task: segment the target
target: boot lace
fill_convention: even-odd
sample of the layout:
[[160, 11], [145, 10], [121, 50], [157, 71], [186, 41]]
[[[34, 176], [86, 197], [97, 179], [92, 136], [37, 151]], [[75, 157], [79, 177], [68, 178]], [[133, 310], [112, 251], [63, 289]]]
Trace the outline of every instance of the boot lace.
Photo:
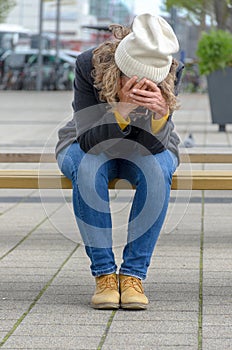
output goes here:
[[129, 288], [133, 288], [134, 289], [138, 292], [140, 293], [144, 293], [144, 291], [141, 280], [138, 279], [138, 278], [131, 276], [130, 276], [126, 278], [122, 281], [122, 289], [125, 290]]
[[102, 291], [106, 289], [109, 289], [114, 290], [118, 288], [117, 283], [117, 278], [114, 276], [110, 275], [106, 275], [101, 277], [100, 277], [97, 283], [98, 288]]

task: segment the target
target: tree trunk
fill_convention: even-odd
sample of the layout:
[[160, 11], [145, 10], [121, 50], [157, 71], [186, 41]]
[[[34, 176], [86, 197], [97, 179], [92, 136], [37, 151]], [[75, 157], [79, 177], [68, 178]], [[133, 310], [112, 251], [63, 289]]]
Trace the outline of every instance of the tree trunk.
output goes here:
[[206, 14], [204, 10], [204, 8], [201, 13], [200, 20], [200, 30], [201, 32], [206, 30]]
[[217, 24], [218, 29], [220, 29], [225, 30], [227, 25], [226, 25], [228, 14], [228, 7], [226, 1], [218, 0], [214, 0], [214, 7], [215, 17]]
[[227, 23], [227, 27], [226, 27], [231, 33], [232, 31], [232, 4], [231, 7], [228, 7], [228, 14]]

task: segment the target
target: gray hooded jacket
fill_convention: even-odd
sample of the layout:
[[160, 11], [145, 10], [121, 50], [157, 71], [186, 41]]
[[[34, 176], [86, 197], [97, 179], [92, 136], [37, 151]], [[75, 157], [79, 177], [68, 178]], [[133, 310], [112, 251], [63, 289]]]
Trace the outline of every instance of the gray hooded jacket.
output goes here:
[[[104, 152], [111, 157], [116, 157], [125, 156], [131, 153], [139, 152], [145, 155], [159, 153], [166, 149], [168, 149], [173, 152], [179, 157], [178, 146], [179, 142], [179, 138], [174, 131], [174, 125], [172, 121], [172, 116], [170, 115], [165, 125], [157, 134], [153, 134], [151, 127], [151, 112], [145, 117], [133, 119], [129, 125], [123, 130], [119, 126], [110, 105], [100, 102], [98, 90], [94, 87], [94, 83], [91, 74], [93, 68], [92, 63], [92, 54], [93, 48], [84, 52], [77, 57], [75, 70], [74, 91], [74, 99], [72, 105], [74, 113], [72, 119], [58, 131], [58, 142], [56, 146], [56, 156], [63, 149], [74, 142], [79, 142], [82, 149], [86, 152], [96, 154]], [[177, 70], [175, 88], [177, 94], [184, 65], [180, 62]]]

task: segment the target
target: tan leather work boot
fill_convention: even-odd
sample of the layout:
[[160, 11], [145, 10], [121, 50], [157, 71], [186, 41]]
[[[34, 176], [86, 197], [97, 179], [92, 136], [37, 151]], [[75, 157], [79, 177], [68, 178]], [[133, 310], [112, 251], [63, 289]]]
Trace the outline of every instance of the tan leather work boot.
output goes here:
[[147, 297], [145, 296], [144, 291], [141, 280], [135, 277], [126, 275], [119, 275], [119, 282], [121, 297], [121, 307], [125, 309], [138, 309], [136, 310], [142, 309], [146, 309], [149, 301]]
[[119, 307], [120, 299], [120, 295], [118, 289], [118, 280], [117, 276], [114, 272], [113, 274], [103, 275], [95, 278], [96, 282], [96, 287], [95, 292], [92, 298], [91, 306], [96, 309], [118, 309]]

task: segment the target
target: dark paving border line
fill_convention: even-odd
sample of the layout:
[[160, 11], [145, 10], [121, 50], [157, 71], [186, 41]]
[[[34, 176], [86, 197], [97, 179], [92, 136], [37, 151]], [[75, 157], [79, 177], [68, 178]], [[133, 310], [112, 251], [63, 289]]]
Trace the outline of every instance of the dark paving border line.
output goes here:
[[57, 271], [50, 279], [40, 291], [28, 308], [21, 316], [16, 322], [13, 326], [0, 343], [0, 348], [5, 344], [10, 337], [15, 331], [21, 323], [26, 317], [32, 309], [40, 299], [52, 283], [59, 273], [63, 268], [72, 256], [80, 246], [78, 243], [68, 256], [63, 262], [60, 266]]
[[[197, 125], [204, 125], [205, 127], [206, 123], [205, 121], [197, 121], [191, 120], [190, 124], [191, 123], [190, 127], [191, 126]], [[178, 127], [180, 124], [180, 126], [184, 125], [186, 127], [186, 121], [178, 121]], [[187, 125], [188, 128], [190, 126], [188, 125]]]
[[[0, 197], [0, 203], [13, 203], [17, 201], [16, 205], [20, 204], [21, 202], [26, 203], [41, 203], [41, 197], [39, 196], [29, 197], [32, 195], [30, 194], [22, 200], [20, 200], [20, 196], [11, 197], [3, 196]], [[205, 197], [204, 199], [204, 203], [221, 204], [221, 203], [230, 204], [232, 203], [232, 197], [225, 197], [220, 196], [216, 197]], [[43, 197], [43, 203], [58, 203], [56, 204], [63, 203], [64, 199], [66, 201], [64, 202], [72, 203], [72, 202], [71, 194], [69, 197], [67, 196], [60, 198], [61, 197], [49, 196]], [[117, 195], [111, 197], [111, 201], [117, 199], [117, 203], [128, 203], [130, 199], [131, 201], [131, 196], [126, 196], [121, 198], [117, 198]], [[175, 197], [171, 197], [169, 203], [186, 203], [186, 197], [179, 197], [176, 199]], [[202, 199], [201, 195], [196, 197], [190, 197], [189, 199], [189, 203], [200, 203], [201, 205]], [[9, 207], [5, 212], [0, 213], [0, 217], [4, 213], [10, 210], [11, 208], [15, 208], [14, 207], [13, 205], [10, 209]]]
[[[223, 149], [228, 149], [228, 151], [230, 147], [229, 143], [228, 145], [220, 144], [214, 145], [216, 144], [207, 144], [207, 146], [203, 143], [198, 143], [200, 144], [196, 144], [192, 149], [203, 148], [206, 150], [208, 149], [206, 148], [214, 148], [215, 150], [218, 149], [218, 150]], [[181, 148], [185, 148], [181, 143], [180, 149]], [[194, 137], [194, 132], [192, 132], [192, 133]], [[199, 134], [198, 130], [197, 133]], [[179, 132], [181, 131], [179, 130], [178, 130]], [[204, 134], [204, 132], [201, 133]]]
[[202, 344], [203, 328], [202, 330], [203, 324], [202, 320], [203, 318], [203, 263], [204, 243], [204, 206], [205, 204], [204, 191], [202, 191], [202, 196], [201, 217], [201, 223], [200, 244], [200, 251], [199, 272], [199, 297], [198, 318], [198, 350], [202, 350]]
[[[22, 196], [13, 196], [15, 197], [1, 196], [0, 199], [0, 203], [12, 203], [17, 202], [15, 205], [7, 209], [1, 213], [0, 211], [0, 216], [12, 209], [16, 206], [21, 203], [42, 203], [41, 196], [37, 196], [31, 197], [32, 194], [38, 190], [36, 190], [21, 199]], [[204, 203], [219, 204], [232, 204], [232, 197], [222, 197], [224, 196], [208, 197], [204, 196]], [[46, 197], [43, 196], [43, 203], [54, 203], [59, 204], [64, 202], [72, 203], [72, 199], [71, 195], [69, 196], [65, 196], [61, 198], [59, 197], [46, 195]], [[118, 198], [116, 193], [114, 196], [112, 194], [110, 200], [112, 201], [117, 200], [117, 203], [127, 203], [131, 200], [131, 196], [125, 196], [121, 198]], [[175, 197], [171, 197], [168, 203], [186, 203], [186, 197]], [[198, 196], [189, 198], [189, 203], [193, 203], [202, 204], [202, 196], [200, 195]], [[225, 190], [228, 194], [228, 191], [232, 193], [232, 190]]]
[[14, 246], [4, 254], [0, 257], [0, 261], [2, 260], [12, 252], [28, 238], [29, 238], [32, 233], [45, 222], [54, 214], [65, 204], [62, 204], [56, 208], [49, 216], [47, 216], [42, 220], [35, 226], [34, 225], [33, 229], [25, 236]]
[[[62, 203], [66, 202], [72, 203], [72, 199], [71, 194], [68, 198], [68, 196], [61, 197], [51, 196], [47, 196], [47, 194], [45, 198], [43, 195], [43, 200], [41, 200], [41, 196], [36, 196], [30, 197], [31, 195], [32, 194], [38, 190], [35, 190], [35, 191], [26, 197], [25, 196], [23, 200], [20, 198], [23, 196], [13, 196], [15, 197], [1, 196], [0, 199], [0, 203], [12, 203], [17, 202], [22, 203], [20, 202], [27, 203], [50, 203], [54, 203], [58, 204]], [[232, 199], [231, 197], [231, 201], [232, 203]], [[0, 214], [1, 216], [1, 212]]]
[[[28, 149], [29, 147], [28, 145], [30, 145], [29, 153], [32, 150], [30, 149], [34, 149], [38, 152], [41, 152], [40, 148], [38, 151], [37, 149], [41, 147], [43, 151], [44, 147], [44, 142], [42, 143], [37, 142], [33, 140], [27, 140], [26, 143], [18, 143], [17, 147], [15, 144], [15, 142], [11, 143], [1, 143], [1, 148], [2, 146], [3, 151], [1, 152], [4, 152], [4, 150], [3, 148], [6, 148], [8, 153], [13, 152], [8, 150], [11, 148], [18, 150], [16, 152], [20, 149], [24, 148]], [[45, 146], [50, 147], [54, 147], [54, 145], [50, 145], [48, 144]], [[23, 150], [23, 154], [25, 151], [26, 150]]]
[[97, 350], [101, 350], [103, 346], [109, 331], [115, 315], [117, 311], [118, 310], [113, 310], [110, 317], [109, 318], [108, 322], [107, 323], [106, 328], [102, 336], [98, 346], [97, 349]]

